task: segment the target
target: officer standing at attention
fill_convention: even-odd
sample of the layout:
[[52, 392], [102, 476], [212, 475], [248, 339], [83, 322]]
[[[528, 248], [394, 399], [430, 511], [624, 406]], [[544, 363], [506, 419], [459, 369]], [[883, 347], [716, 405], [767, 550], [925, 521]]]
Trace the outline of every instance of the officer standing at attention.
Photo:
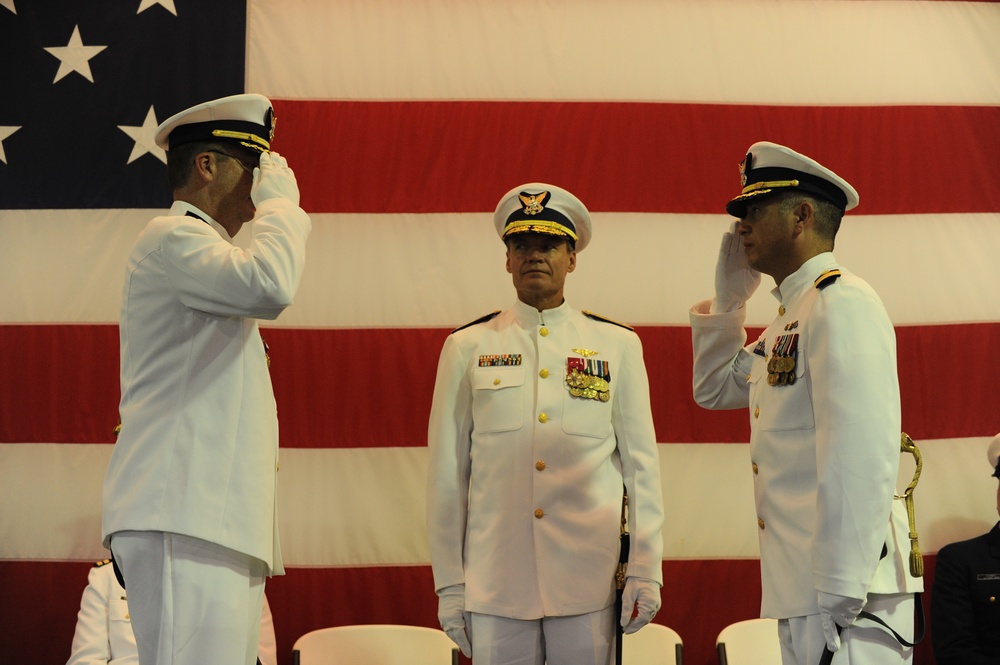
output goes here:
[[[175, 201], [167, 214], [151, 220], [136, 240], [126, 266], [120, 319], [121, 429], [108, 465], [103, 492], [103, 539], [123, 573], [140, 660], [145, 665], [252, 665], [256, 660], [265, 577], [283, 573], [276, 518], [278, 426], [266, 351], [256, 321], [274, 319], [293, 302], [305, 264], [305, 246], [312, 222], [299, 205], [297, 182], [285, 159], [270, 149], [275, 119], [269, 99], [258, 94], [245, 94], [209, 101], [176, 114], [158, 127], [155, 142], [167, 151], [167, 174]], [[246, 250], [233, 245], [233, 238], [247, 222], [253, 222], [253, 236]]]
[[[922, 580], [909, 575], [906, 510], [894, 497], [900, 454], [900, 407], [894, 329], [878, 296], [868, 284], [838, 264], [831, 251], [844, 212], [858, 205], [858, 193], [845, 180], [812, 159], [772, 142], [752, 144], [741, 166], [742, 192], [725, 207], [738, 220], [723, 238], [716, 269], [716, 298], [696, 304], [690, 312], [694, 354], [694, 400], [709, 409], [749, 408], [751, 431], [750, 445], [762, 573], [762, 617], [777, 618], [784, 665], [817, 665], [826, 650], [834, 652], [833, 665], [886, 665], [911, 661], [913, 652], [868, 618], [855, 621], [862, 609], [884, 620], [907, 640], [913, 640], [914, 592], [922, 590]], [[759, 284], [763, 272], [776, 282], [777, 317], [758, 338], [747, 345], [744, 306]]]
[[[938, 552], [931, 602], [932, 633], [934, 652], [938, 665], [995, 665], [1000, 662], [1000, 522], [988, 532], [973, 539], [947, 545]], [[1000, 433], [993, 438], [986, 454], [994, 477], [1000, 479]], [[1000, 514], [1000, 486], [997, 492], [997, 509]]]
[[[549, 184], [529, 183], [513, 189], [500, 200], [494, 215], [495, 228], [506, 247], [506, 270], [511, 274], [518, 299], [510, 309], [493, 313], [452, 332], [441, 351], [429, 425], [428, 524], [431, 559], [442, 627], [477, 665], [527, 664], [570, 665], [607, 665], [613, 652], [616, 623], [630, 634], [650, 622], [660, 605], [663, 512], [658, 457], [640, 340], [631, 328], [570, 307], [563, 297], [565, 280], [591, 238], [591, 218], [583, 203], [568, 191]], [[623, 487], [627, 488], [631, 545], [621, 616], [614, 614], [616, 567], [618, 563]]]

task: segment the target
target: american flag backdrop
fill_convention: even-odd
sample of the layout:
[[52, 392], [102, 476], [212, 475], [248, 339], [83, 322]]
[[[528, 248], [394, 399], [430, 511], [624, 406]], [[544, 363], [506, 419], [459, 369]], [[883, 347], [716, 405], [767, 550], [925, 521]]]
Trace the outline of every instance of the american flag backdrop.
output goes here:
[[[879, 292], [897, 329], [904, 427], [924, 452], [924, 472], [917, 490], [918, 529], [930, 576], [939, 546], [987, 531], [998, 517], [984, 449], [1000, 428], [1000, 297], [997, 292], [1000, 239], [1000, 3], [905, 0], [337, 0], [0, 0], [0, 565], [0, 663], [58, 663], [66, 660], [88, 563], [108, 555], [100, 546], [100, 492], [119, 400], [117, 319], [126, 254], [142, 226], [170, 204], [163, 154], [152, 142], [155, 125], [190, 104], [244, 91], [270, 96], [278, 119], [274, 148], [289, 158], [314, 225], [302, 287], [294, 305], [266, 328], [281, 429], [279, 520], [288, 574], [267, 584], [283, 665], [297, 636], [320, 626], [354, 623], [438, 624], [424, 528], [426, 428], [438, 352], [448, 330], [515, 300], [490, 215], [500, 195], [521, 182], [552, 182], [575, 192], [593, 212], [594, 236], [566, 287], [570, 303], [636, 325], [646, 352], [666, 503], [663, 607], [656, 619], [681, 633], [689, 665], [715, 663], [714, 638], [725, 624], [757, 615], [760, 594], [746, 412], [704, 412], [691, 399], [690, 305], [711, 295], [719, 238], [730, 222], [722, 206], [739, 188], [737, 166], [750, 143], [765, 139], [788, 145], [835, 169], [859, 190], [862, 204], [845, 218], [834, 253]], [[748, 324], [761, 328], [775, 315], [767, 278], [749, 305]], [[914, 464], [904, 459], [899, 488], [908, 483]], [[928, 644], [921, 646], [917, 663], [934, 663]]]

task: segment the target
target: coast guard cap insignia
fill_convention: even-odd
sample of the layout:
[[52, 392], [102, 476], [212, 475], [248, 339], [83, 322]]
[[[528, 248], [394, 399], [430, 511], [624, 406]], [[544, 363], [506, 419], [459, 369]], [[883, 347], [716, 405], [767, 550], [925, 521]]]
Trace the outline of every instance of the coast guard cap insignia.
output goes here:
[[538, 194], [529, 194], [523, 193], [519, 195], [519, 198], [524, 205], [523, 211], [529, 215], [536, 215], [540, 213], [544, 210], [544, 203], [550, 192], [544, 191]]
[[747, 153], [743, 161], [739, 164], [739, 168], [741, 183], [741, 187], [745, 187], [747, 182], [747, 177], [746, 172], [748, 168], [752, 163], [752, 153]]
[[273, 142], [274, 138], [277, 119], [272, 108], [269, 108], [265, 116], [264, 125], [269, 128], [269, 142]]

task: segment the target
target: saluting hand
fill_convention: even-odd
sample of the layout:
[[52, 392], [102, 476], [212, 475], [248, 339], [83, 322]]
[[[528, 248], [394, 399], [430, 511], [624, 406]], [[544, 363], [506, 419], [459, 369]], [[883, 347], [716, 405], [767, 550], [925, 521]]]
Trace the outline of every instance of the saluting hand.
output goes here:
[[740, 222], [733, 222], [731, 229], [723, 235], [716, 270], [715, 282], [716, 296], [711, 308], [711, 313], [724, 313], [734, 311], [743, 306], [756, 290], [761, 280], [761, 273], [749, 267], [747, 257], [739, 231]]
[[263, 152], [260, 157], [259, 167], [254, 169], [251, 193], [251, 199], [256, 207], [262, 202], [273, 198], [283, 198], [289, 200], [298, 207], [300, 195], [294, 173], [287, 163], [286, 159], [276, 152]]

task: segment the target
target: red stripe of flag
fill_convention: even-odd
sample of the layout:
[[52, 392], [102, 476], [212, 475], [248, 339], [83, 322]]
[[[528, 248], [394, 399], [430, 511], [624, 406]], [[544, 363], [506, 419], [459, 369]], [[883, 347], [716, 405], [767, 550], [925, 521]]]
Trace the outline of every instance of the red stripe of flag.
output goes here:
[[738, 164], [747, 148], [757, 140], [772, 140], [816, 157], [851, 182], [862, 195], [856, 214], [1000, 212], [1000, 188], [995, 186], [992, 153], [982, 146], [1000, 145], [1000, 107], [936, 106], [815, 107], [573, 102], [364, 102], [279, 100], [274, 103], [280, 121], [275, 146], [296, 168], [304, 207], [311, 212], [461, 212], [492, 211], [499, 196], [517, 182], [553, 182], [574, 191], [594, 211], [702, 213], [723, 214], [722, 206], [738, 188]]
[[[279, 412], [282, 446], [306, 448], [350, 448], [424, 445], [437, 359], [447, 329], [272, 329], [263, 331], [273, 360], [271, 370]], [[7, 350], [5, 363], [0, 363], [0, 442], [47, 442], [88, 443], [113, 441], [112, 429], [117, 421], [118, 379], [118, 327], [105, 325], [47, 326], [0, 326], [0, 346]], [[983, 436], [1000, 430], [1000, 415], [994, 402], [995, 363], [969, 362], [968, 349], [992, 349], [1000, 337], [1000, 323], [898, 327], [897, 337], [904, 429], [916, 439]], [[638, 327], [644, 347], [658, 441], [671, 443], [744, 442], [750, 437], [745, 409], [713, 413], [697, 406], [691, 396], [691, 351], [688, 327]], [[960, 389], [940, 390], [943, 381], [954, 382]]]

